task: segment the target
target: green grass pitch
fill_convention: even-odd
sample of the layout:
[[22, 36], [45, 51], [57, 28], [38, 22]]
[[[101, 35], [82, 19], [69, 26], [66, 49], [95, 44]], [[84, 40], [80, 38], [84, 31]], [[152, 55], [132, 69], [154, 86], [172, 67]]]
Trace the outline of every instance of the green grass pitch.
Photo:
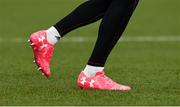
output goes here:
[[[36, 69], [37, 68], [32, 62], [32, 53], [26, 41], [27, 41], [29, 34], [37, 30], [48, 28], [69, 13], [77, 6], [86, 0], [0, 0], [0, 105], [180, 105], [180, 41], [176, 40], [170, 41], [133, 41], [119, 42], [110, 56], [106, 65], [106, 72], [108, 76], [121, 83], [128, 84], [133, 88], [131, 92], [81, 90], [76, 85], [76, 80], [79, 73], [84, 67], [92, 51], [95, 41], [77, 42], [73, 42], [62, 40], [56, 47], [51, 65], [52, 73], [52, 77], [49, 79], [44, 78]], [[141, 36], [142, 37], [176, 37], [180, 36], [180, 16], [179, 12], [180, 8], [180, 0], [141, 0], [139, 5], [130, 22], [124, 34], [124, 38], [129, 37], [129, 38]], [[99, 22], [97, 23], [81, 28], [70, 33], [66, 36], [66, 40], [69, 39], [79, 37], [90, 38], [94, 40], [96, 39]]]

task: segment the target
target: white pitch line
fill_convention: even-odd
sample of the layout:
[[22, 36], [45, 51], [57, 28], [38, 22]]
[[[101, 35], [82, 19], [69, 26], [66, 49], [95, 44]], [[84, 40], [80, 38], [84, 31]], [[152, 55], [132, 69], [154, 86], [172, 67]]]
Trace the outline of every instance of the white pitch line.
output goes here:
[[177, 35], [175, 36], [136, 36], [126, 37], [122, 38], [122, 41], [129, 42], [175, 42], [180, 41], [180, 34], [179, 36]]
[[[180, 42], [180, 35], [168, 35], [166, 36], [123, 36], [119, 42]], [[73, 42], [77, 43], [86, 42], [95, 42], [96, 40], [95, 36], [94, 38], [90, 37], [85, 37], [81, 36], [83, 37], [72, 37], [64, 38], [60, 41], [63, 42]], [[27, 38], [18, 38], [20, 37], [14, 38], [4, 38], [0, 37], [0, 43], [7, 43], [5, 42], [14, 43], [22, 43], [27, 42]]]

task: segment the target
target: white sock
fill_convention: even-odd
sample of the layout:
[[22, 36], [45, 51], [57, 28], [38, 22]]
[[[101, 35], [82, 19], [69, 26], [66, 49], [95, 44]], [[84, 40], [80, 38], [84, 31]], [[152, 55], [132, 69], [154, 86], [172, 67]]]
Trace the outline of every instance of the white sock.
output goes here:
[[86, 76], [90, 77], [95, 76], [96, 73], [99, 72], [103, 72], [104, 68], [105, 67], [100, 67], [88, 65], [86, 65], [86, 66], [83, 72], [84, 72]]
[[52, 26], [53, 27], [50, 27], [47, 31], [46, 29], [47, 35], [47, 41], [51, 44], [53, 45], [57, 43], [58, 42], [58, 38], [60, 38], [61, 37], [59, 33], [56, 28]]

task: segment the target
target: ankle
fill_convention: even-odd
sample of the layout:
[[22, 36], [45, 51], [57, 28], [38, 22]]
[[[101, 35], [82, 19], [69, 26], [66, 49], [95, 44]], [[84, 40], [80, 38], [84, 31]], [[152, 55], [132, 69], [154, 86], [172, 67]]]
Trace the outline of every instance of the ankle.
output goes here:
[[96, 66], [86, 65], [86, 66], [83, 72], [84, 72], [86, 76], [90, 77], [95, 76], [97, 72], [103, 72], [104, 68], [105, 67], [100, 67]]
[[51, 26], [53, 27], [50, 27], [47, 31], [46, 29], [47, 37], [47, 41], [51, 44], [53, 45], [56, 44], [61, 37], [61, 36], [58, 31], [57, 31], [55, 27]]

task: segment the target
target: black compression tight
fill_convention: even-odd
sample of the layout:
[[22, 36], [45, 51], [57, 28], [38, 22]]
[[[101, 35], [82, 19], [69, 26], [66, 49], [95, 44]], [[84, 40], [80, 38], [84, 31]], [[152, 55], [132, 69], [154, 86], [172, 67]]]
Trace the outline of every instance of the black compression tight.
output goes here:
[[107, 59], [110, 53], [123, 33], [137, 5], [139, 0], [89, 0], [78, 7], [71, 13], [56, 24], [54, 26], [59, 32], [62, 36], [63, 36], [69, 32], [77, 28], [97, 21], [100, 19], [102, 19], [99, 30], [98, 37], [97, 41], [91, 56], [88, 62], [89, 65], [98, 66], [104, 66]]

